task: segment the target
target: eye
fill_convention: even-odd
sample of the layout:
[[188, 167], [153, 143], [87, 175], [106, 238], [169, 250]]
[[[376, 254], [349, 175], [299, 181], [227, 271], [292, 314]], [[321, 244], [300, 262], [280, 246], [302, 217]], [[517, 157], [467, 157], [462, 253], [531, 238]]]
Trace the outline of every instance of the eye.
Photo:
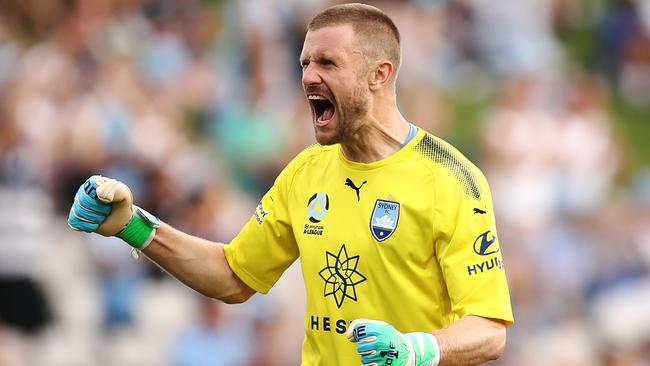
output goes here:
[[335, 65], [333, 61], [329, 59], [323, 59], [319, 62], [324, 66], [331, 66]]
[[310, 63], [309, 60], [304, 60], [300, 62], [302, 69], [305, 69], [309, 64]]

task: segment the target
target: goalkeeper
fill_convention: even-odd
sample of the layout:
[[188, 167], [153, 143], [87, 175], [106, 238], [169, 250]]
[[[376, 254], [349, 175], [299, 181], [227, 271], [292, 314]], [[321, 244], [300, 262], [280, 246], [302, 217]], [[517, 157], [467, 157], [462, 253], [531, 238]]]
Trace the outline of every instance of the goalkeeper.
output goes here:
[[178, 231], [133, 204], [130, 191], [123, 183], [95, 175], [80, 187], [69, 215], [69, 225], [76, 230], [117, 236], [187, 285], [205, 295], [230, 303], [243, 303], [256, 292], [267, 293], [288, 266], [300, 257], [307, 294], [302, 362], [303, 366], [402, 365], [414, 366], [474, 365], [498, 358], [505, 348], [506, 327], [514, 322], [489, 189], [483, 174], [451, 145], [409, 123], [398, 110], [395, 85], [401, 59], [399, 33], [392, 20], [377, 8], [360, 4], [346, 4], [325, 9], [310, 21], [300, 58], [303, 88], [312, 112], [312, 122], [318, 144], [308, 147], [289, 163], [260, 202], [248, 223], [229, 244], [213, 243]]

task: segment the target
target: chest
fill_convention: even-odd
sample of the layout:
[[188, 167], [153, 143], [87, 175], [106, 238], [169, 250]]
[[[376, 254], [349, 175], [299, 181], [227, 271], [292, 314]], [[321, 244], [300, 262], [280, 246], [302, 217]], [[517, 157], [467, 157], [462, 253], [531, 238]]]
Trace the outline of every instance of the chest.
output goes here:
[[302, 175], [295, 181], [289, 198], [291, 225], [299, 248], [302, 261], [316, 266], [330, 262], [369, 261], [383, 263], [387, 266], [394, 264], [404, 264], [426, 258], [430, 258], [433, 246], [432, 228], [433, 194], [431, 182], [427, 176], [406, 166], [395, 165], [390, 167], [368, 171], [355, 171], [334, 166], [316, 170]]

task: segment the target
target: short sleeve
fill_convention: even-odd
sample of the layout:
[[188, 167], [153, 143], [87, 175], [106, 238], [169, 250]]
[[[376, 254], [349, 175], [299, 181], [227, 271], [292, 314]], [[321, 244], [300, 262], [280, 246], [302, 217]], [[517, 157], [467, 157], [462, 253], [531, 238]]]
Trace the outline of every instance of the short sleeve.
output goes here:
[[503, 320], [509, 325], [514, 322], [509, 293], [496, 226], [490, 189], [484, 176], [478, 169], [472, 166], [467, 169], [468, 174], [467, 179], [472, 180], [469, 185], [478, 189], [468, 190], [453, 177], [445, 176], [436, 184], [434, 196], [434, 230], [437, 239], [435, 243], [436, 255], [444, 277], [451, 303], [451, 310], [458, 317], [473, 315]]
[[224, 248], [227, 261], [235, 274], [245, 283], [253, 289], [261, 293], [267, 293], [283, 273], [295, 260], [299, 254], [297, 244], [292, 229], [288, 206], [288, 195], [296, 168], [300, 163], [300, 159], [296, 158], [280, 173], [271, 189], [264, 195], [251, 218], [236, 237]]

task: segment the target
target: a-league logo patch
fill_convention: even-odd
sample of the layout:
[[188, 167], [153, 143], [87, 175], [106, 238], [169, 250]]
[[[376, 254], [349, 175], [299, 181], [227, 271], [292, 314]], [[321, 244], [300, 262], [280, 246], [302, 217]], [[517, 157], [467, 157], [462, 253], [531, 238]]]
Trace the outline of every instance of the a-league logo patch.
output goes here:
[[395, 231], [399, 220], [400, 206], [399, 202], [395, 202], [377, 199], [370, 220], [370, 231], [375, 239], [380, 242], [384, 241], [390, 237]]
[[320, 192], [311, 196], [308, 201], [307, 208], [307, 213], [309, 221], [313, 223], [318, 223], [325, 219], [327, 213], [329, 209], [330, 203], [329, 196], [324, 192]]

